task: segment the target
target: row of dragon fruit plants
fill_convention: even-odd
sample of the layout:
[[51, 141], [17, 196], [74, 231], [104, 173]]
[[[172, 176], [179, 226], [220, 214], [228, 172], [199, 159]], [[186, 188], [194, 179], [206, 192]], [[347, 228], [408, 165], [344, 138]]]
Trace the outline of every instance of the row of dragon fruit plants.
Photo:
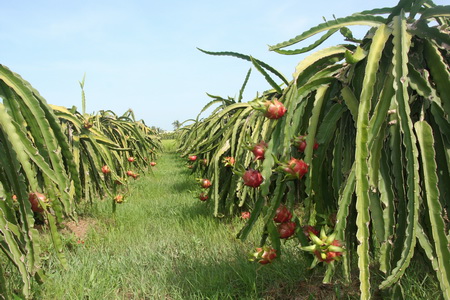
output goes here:
[[[43, 283], [46, 277], [41, 260], [42, 255], [40, 244], [43, 240], [35, 227], [36, 223], [48, 227], [58, 259], [65, 268], [67, 262], [58, 229], [64, 220], [77, 220], [77, 208], [82, 202], [92, 203], [101, 199], [111, 201], [112, 211], [116, 211], [116, 205], [126, 201], [128, 181], [138, 179], [140, 174], [150, 171], [154, 163], [161, 145], [158, 136], [141, 121], [136, 121], [131, 110], [120, 116], [110, 111], [101, 111], [96, 114], [85, 114], [83, 93], [83, 112], [79, 113], [75, 107], [68, 109], [63, 107], [47, 104], [43, 97], [26, 81], [3, 65], [0, 66], [0, 176], [1, 189], [0, 208], [0, 247], [5, 256], [17, 269], [23, 282], [22, 296], [27, 299], [31, 297], [30, 290], [33, 279]], [[9, 295], [2, 265], [0, 269], [0, 295]]]
[[[430, 1], [400, 1], [396, 7], [370, 10], [320, 24], [290, 40], [270, 47], [272, 51], [287, 55], [313, 52], [298, 64], [291, 82], [269, 65], [250, 56], [232, 52], [200, 51], [212, 55], [231, 56], [246, 60], [266, 78], [272, 89], [248, 102], [242, 102], [242, 95], [250, 74], [250, 70], [237, 98], [213, 96], [197, 118], [179, 130], [180, 152], [199, 181], [199, 199], [210, 204], [215, 217], [239, 216], [248, 220], [237, 236], [244, 240], [261, 217], [264, 225], [262, 241], [251, 254], [251, 259], [265, 265], [281, 257], [282, 239], [298, 244], [306, 255], [312, 254], [312, 268], [318, 264], [325, 265], [324, 282], [331, 282], [336, 269], [350, 282], [354, 257], [359, 275], [361, 299], [369, 299], [376, 288], [389, 293], [400, 289], [401, 279], [416, 251], [422, 251], [436, 273], [444, 299], [450, 299], [450, 279], [449, 222], [445, 211], [450, 205], [450, 94], [449, 51], [449, 6], [436, 6]], [[338, 31], [344, 36], [346, 43], [311, 52], [325, 40]], [[348, 25], [369, 25], [370, 29], [362, 40], [355, 39]], [[313, 44], [297, 50], [283, 49], [323, 32], [322, 36]], [[377, 266], [384, 276], [373, 286], [370, 266]], [[200, 114], [211, 106], [217, 106], [209, 116], [201, 119]]]

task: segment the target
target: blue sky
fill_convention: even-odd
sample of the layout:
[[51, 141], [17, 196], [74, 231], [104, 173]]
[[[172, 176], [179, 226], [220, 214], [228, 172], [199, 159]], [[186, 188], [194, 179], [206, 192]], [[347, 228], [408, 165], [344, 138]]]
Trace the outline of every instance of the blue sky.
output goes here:
[[[2, 1], [2, 17], [0, 21], [0, 64], [5, 65], [31, 83], [49, 103], [69, 107], [76, 105], [81, 111], [81, 92], [79, 83], [86, 72], [85, 88], [88, 113], [111, 109], [119, 115], [131, 107], [138, 119], [143, 119], [147, 125], [173, 130], [172, 121], [194, 118], [210, 99], [206, 93], [228, 97], [237, 95], [251, 63], [236, 58], [211, 56], [201, 53], [196, 47], [212, 51], [232, 51], [250, 55], [267, 63], [281, 72], [289, 79], [296, 65], [305, 56], [286, 56], [268, 51], [268, 46], [287, 40], [322, 22], [323, 18], [343, 17], [362, 10], [396, 5], [396, 0], [347, 0], [341, 1], [319, 0], [314, 1], [294, 0], [281, 1], [231, 0], [227, 1], [179, 0], [152, 1], [134, 0], [120, 1], [108, 0], [72, 1], [50, 0], [24, 0], [20, 1]], [[268, 90], [269, 86], [257, 71], [253, 70], [243, 101], [251, 101], [258, 91]], [[326, 45], [337, 44], [343, 40], [337, 35]], [[443, 5], [445, 0], [434, 1]], [[360, 35], [367, 30], [362, 27]]]

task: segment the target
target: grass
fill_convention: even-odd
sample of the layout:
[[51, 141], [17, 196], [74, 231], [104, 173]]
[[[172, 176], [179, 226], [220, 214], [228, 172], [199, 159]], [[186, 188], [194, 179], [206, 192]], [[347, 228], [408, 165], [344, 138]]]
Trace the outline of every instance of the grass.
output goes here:
[[96, 219], [86, 237], [80, 240], [69, 235], [66, 239], [69, 270], [62, 270], [52, 258], [48, 259], [49, 277], [44, 285], [35, 287], [35, 297], [39, 299], [257, 299], [271, 297], [281, 293], [287, 296], [297, 288], [294, 280], [305, 278], [305, 262], [299, 259], [298, 250], [293, 241], [286, 254], [276, 263], [264, 267], [247, 261], [247, 255], [258, 243], [258, 236], [256, 232], [247, 242], [241, 242], [234, 237], [244, 223], [239, 218], [223, 220], [212, 218], [209, 203], [201, 202], [196, 198], [198, 187], [182, 161], [172, 152], [173, 144], [168, 140], [165, 144], [167, 153], [158, 160], [153, 174], [133, 182], [127, 202], [119, 206], [115, 216], [111, 216], [109, 204], [100, 202], [85, 215]]
[[[112, 215], [109, 201], [99, 201], [93, 206], [86, 206], [81, 215], [80, 227], [89, 226], [88, 232], [75, 231], [78, 235], [65, 233], [63, 235], [69, 267], [64, 271], [49, 250], [44, 258], [48, 277], [43, 285], [33, 285], [34, 299], [358, 299], [358, 286], [356, 282], [349, 286], [338, 283], [325, 286], [321, 284], [324, 268], [307, 271], [309, 263], [294, 241], [287, 241], [283, 247], [283, 255], [272, 264], [264, 266], [247, 261], [247, 254], [258, 245], [260, 233], [256, 231], [244, 242], [234, 238], [244, 222], [238, 218], [226, 219], [213, 219], [211, 203], [200, 202], [197, 198], [199, 188], [183, 162], [174, 151], [175, 147], [173, 141], [164, 141], [166, 153], [159, 158], [152, 174], [131, 183], [131, 193], [123, 204], [118, 206], [116, 214]], [[407, 299], [424, 299], [428, 296], [439, 298], [439, 289], [434, 278], [419, 271], [424, 269], [419, 265], [413, 265], [402, 280], [402, 286]], [[19, 290], [20, 280], [10, 263], [4, 263], [8, 282], [12, 290]], [[4, 257], [0, 255], [0, 263]]]

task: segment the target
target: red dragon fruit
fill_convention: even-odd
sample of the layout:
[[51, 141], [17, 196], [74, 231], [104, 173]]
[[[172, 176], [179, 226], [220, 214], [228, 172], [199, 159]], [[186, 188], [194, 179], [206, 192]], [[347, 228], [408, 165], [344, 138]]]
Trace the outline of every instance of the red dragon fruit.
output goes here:
[[280, 205], [277, 209], [275, 214], [274, 221], [277, 223], [284, 223], [289, 221], [292, 219], [292, 215], [291, 213], [286, 206], [282, 205]]
[[322, 227], [318, 237], [312, 230], [307, 231], [312, 244], [301, 248], [302, 250], [307, 251], [315, 255], [317, 262], [331, 263], [334, 261], [340, 260], [345, 250], [341, 241], [335, 239], [337, 233], [335, 232], [327, 236], [324, 227]]
[[212, 184], [210, 180], [208, 179], [201, 179], [200, 182], [201, 187], [204, 188], [209, 188]]
[[277, 229], [281, 239], [286, 239], [292, 236], [295, 232], [296, 227], [296, 223], [295, 222], [287, 221], [289, 222], [285, 222], [278, 225]]
[[268, 146], [264, 141], [260, 141], [259, 143], [253, 145], [253, 146], [251, 149], [252, 152], [255, 156], [255, 160], [264, 160], [265, 156], [265, 150], [266, 150]]
[[103, 173], [104, 174], [108, 174], [112, 171], [110, 169], [107, 165], [103, 165], [105, 166], [102, 166], [101, 170]]
[[286, 173], [286, 178], [291, 179], [301, 179], [308, 171], [308, 169], [309, 165], [307, 164], [302, 160], [297, 159], [295, 158], [291, 158], [288, 163], [282, 163], [278, 169]]
[[198, 198], [202, 201], [205, 201], [209, 198], [207, 194], [202, 192], [202, 194], [201, 192]]
[[[293, 139], [293, 143], [295, 147], [296, 146], [299, 152], [304, 152], [305, 149], [307, 145], [306, 142], [306, 135], [301, 135]], [[313, 148], [314, 150], [318, 149], [319, 144], [315, 141]]]
[[223, 160], [224, 166], [227, 167], [233, 167], [235, 165], [235, 161], [234, 157], [225, 157]]
[[35, 192], [29, 194], [29, 200], [31, 204], [31, 208], [33, 212], [42, 213], [44, 210], [41, 205], [39, 201], [47, 202], [45, 195], [37, 192]]
[[263, 181], [263, 178], [260, 172], [256, 170], [252, 169], [246, 170], [242, 177], [245, 185], [255, 188], [260, 186]]
[[259, 263], [264, 265], [270, 263], [277, 257], [276, 250], [270, 247], [266, 246], [262, 247], [260, 247], [256, 248], [256, 251], [250, 254], [250, 256], [249, 260], [252, 261], [256, 261]]
[[124, 199], [123, 195], [119, 194], [114, 197], [114, 201], [119, 204], [123, 203], [124, 200], [123, 197]]
[[315, 256], [319, 259], [317, 260], [327, 263], [329, 263], [335, 260], [339, 260], [340, 258], [343, 254], [342, 243], [338, 240], [334, 240], [328, 247], [327, 251], [320, 251], [318, 250], [314, 251]]
[[265, 116], [270, 119], [278, 119], [282, 117], [286, 112], [287, 111], [283, 104], [279, 101], [275, 99], [275, 100], [270, 101], [266, 101], [265, 104], [266, 107]]
[[241, 213], [241, 218], [245, 220], [245, 219], [249, 219], [251, 215], [250, 212], [246, 211]]

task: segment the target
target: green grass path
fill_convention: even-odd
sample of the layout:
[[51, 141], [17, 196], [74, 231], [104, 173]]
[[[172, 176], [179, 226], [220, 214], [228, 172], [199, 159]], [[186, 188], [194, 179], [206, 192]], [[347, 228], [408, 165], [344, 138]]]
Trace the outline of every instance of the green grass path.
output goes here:
[[247, 254], [258, 242], [256, 235], [244, 243], [234, 238], [244, 222], [236, 218], [232, 221], [213, 219], [209, 205], [196, 199], [194, 191], [198, 189], [184, 162], [174, 152], [167, 152], [158, 159], [153, 175], [144, 176], [131, 184], [131, 192], [126, 202], [118, 206], [115, 218], [111, 216], [109, 203], [100, 203], [93, 211], [93, 217], [97, 219], [82, 244], [72, 240], [66, 242], [72, 249], [67, 251], [70, 268], [62, 271], [55, 261], [49, 259], [49, 280], [41, 287], [36, 287], [36, 299], [263, 299], [265, 294], [275, 295], [280, 291], [285, 295], [293, 285], [292, 278], [299, 280], [304, 269], [297, 266], [293, 256], [286, 255], [276, 264], [263, 267], [247, 261]]

